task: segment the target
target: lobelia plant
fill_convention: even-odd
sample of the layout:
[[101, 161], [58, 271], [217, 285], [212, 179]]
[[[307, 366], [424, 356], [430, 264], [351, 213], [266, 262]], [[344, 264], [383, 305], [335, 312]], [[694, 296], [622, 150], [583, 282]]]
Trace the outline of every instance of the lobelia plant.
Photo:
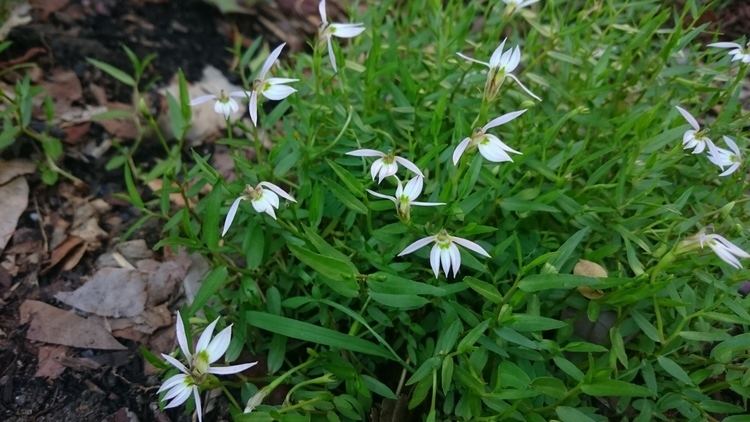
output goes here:
[[[743, 129], [749, 123], [738, 97], [748, 67], [714, 63], [695, 39], [703, 30], [689, 14], [708, 11], [695, 5], [675, 10], [659, 1], [587, 3], [538, 2], [524, 22], [508, 22], [508, 16], [485, 2], [415, 0], [398, 9], [393, 1], [369, 4], [356, 24], [329, 24], [324, 1], [319, 4], [322, 23], [312, 54], [296, 53], [280, 73], [296, 78], [294, 88], [267, 77], [284, 44], [262, 61], [248, 59], [259, 51], [258, 44], [236, 52], [253, 125], [238, 120], [219, 142], [231, 146], [235, 177], [230, 182], [211, 166], [211, 157], [194, 152], [188, 164], [171, 157], [163, 186], [179, 186], [186, 206], [170, 206], [169, 187], [144, 200], [134, 188], [127, 196], [165, 230], [159, 246], [184, 247], [204, 255], [211, 267], [183, 315], [225, 315], [235, 333], [222, 353], [230, 363], [245, 353], [263, 357], [263, 375], [236, 380], [209, 378], [216, 353], [204, 341], [195, 348], [211, 358], [198, 361], [177, 332], [179, 347], [190, 363], [169, 374], [163, 387], [175, 407], [206, 389], [223, 386], [234, 420], [530, 420], [742, 420], [747, 398], [748, 300], [736, 291], [749, 274], [740, 264], [746, 258], [747, 180], [741, 176]], [[521, 61], [520, 49], [499, 45], [487, 63], [487, 76], [459, 67], [454, 52], [466, 45], [488, 45], [503, 37], [525, 47], [524, 76], [545, 90], [543, 103], [514, 76]], [[711, 121], [711, 134], [732, 134], [726, 150], [715, 145], [688, 110], [700, 108]], [[357, 36], [346, 47], [347, 67], [336, 68], [331, 36]], [[252, 95], [276, 99], [260, 122], [253, 116]], [[172, 107], [174, 119], [189, 117], [190, 99], [184, 94]], [[692, 128], [673, 127], [673, 102], [686, 106], [676, 108]], [[229, 94], [218, 109], [223, 115], [240, 96]], [[517, 82], [524, 93], [502, 89], [506, 76]], [[584, 259], [602, 270], [586, 273], [575, 269]], [[332, 69], [319, 66], [326, 42]], [[500, 138], [488, 131], [515, 119]], [[250, 201], [256, 213], [240, 212], [243, 200]], [[684, 148], [708, 158], [687, 160]], [[503, 2], [520, 10], [533, 2]], [[430, 267], [406, 254], [429, 257]], [[256, 82], [243, 76], [258, 67]], [[698, 252], [707, 245], [719, 258]], [[732, 241], [704, 227], [714, 225]], [[413, 174], [399, 179], [400, 165]]]

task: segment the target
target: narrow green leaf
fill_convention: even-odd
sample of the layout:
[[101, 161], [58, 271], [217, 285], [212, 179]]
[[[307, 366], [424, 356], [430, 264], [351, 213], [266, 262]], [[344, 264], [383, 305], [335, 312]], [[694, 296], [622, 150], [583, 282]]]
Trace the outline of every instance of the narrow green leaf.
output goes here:
[[220, 266], [208, 273], [202, 282], [198, 291], [192, 303], [189, 307], [185, 317], [189, 317], [193, 315], [205, 305], [211, 297], [215, 296], [218, 291], [223, 287], [228, 280], [228, 272], [226, 267]]
[[658, 364], [668, 373], [676, 379], [681, 382], [688, 385], [693, 385], [693, 382], [685, 370], [672, 360], [664, 356], [658, 356], [657, 359]]
[[603, 380], [581, 385], [581, 390], [588, 395], [598, 397], [604, 397], [608, 396], [615, 397], [648, 397], [652, 395], [647, 388], [626, 382], [617, 380]]
[[469, 287], [491, 302], [498, 304], [502, 302], [503, 297], [499, 292], [496, 287], [488, 283], [473, 277], [467, 275], [463, 280]]
[[119, 81], [131, 87], [135, 87], [136, 84], [134, 79], [130, 75], [123, 71], [109, 64], [90, 58], [86, 58], [87, 61], [104, 72], [108, 74]]

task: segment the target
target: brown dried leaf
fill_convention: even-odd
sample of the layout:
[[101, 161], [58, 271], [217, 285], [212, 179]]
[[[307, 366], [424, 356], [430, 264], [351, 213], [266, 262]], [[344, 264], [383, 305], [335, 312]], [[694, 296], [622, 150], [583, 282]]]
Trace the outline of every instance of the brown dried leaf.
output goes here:
[[55, 104], [57, 112], [63, 112], [68, 110], [73, 102], [80, 100], [82, 97], [82, 86], [76, 74], [71, 70], [54, 69], [51, 74], [48, 80], [42, 82], [42, 85], [53, 100]]
[[68, 305], [80, 310], [102, 316], [115, 317], [132, 317], [140, 314], [144, 311], [147, 297], [146, 284], [138, 271], [120, 268], [104, 268], [99, 270], [82, 286], [72, 292], [59, 292], [55, 298]]
[[27, 300], [20, 305], [20, 324], [31, 323], [25, 337], [30, 340], [81, 348], [112, 350], [124, 350], [127, 348], [121, 344], [105, 329], [100, 320], [83, 318], [78, 316], [71, 311], [66, 311], [39, 301]]
[[4, 161], [0, 160], [0, 186], [19, 176], [34, 173], [36, 166], [33, 162], [26, 160], [20, 160]]
[[[591, 261], [581, 259], [575, 266], [573, 271], [575, 275], [599, 278], [606, 278], [608, 275], [606, 270], [600, 265]], [[588, 286], [579, 286], [577, 289], [582, 296], [592, 300], [599, 299], [605, 295], [604, 291], [598, 289], [594, 289]]]
[[66, 240], [55, 248], [51, 254], [50, 261], [47, 267], [43, 269], [41, 273], [44, 274], [64, 260], [63, 270], [68, 271], [75, 267], [85, 252], [86, 246], [84, 240], [76, 236], [69, 236]]
[[28, 204], [28, 197], [29, 189], [25, 178], [19, 177], [4, 185], [0, 186], [0, 198], [2, 198], [2, 204], [0, 207], [0, 252], [2, 252], [15, 231], [18, 221]]
[[60, 360], [66, 355], [67, 348], [63, 346], [43, 346], [38, 348], [37, 359], [38, 357], [37, 369], [33, 377], [40, 377], [50, 379], [56, 379], [64, 372], [65, 366], [61, 364]]

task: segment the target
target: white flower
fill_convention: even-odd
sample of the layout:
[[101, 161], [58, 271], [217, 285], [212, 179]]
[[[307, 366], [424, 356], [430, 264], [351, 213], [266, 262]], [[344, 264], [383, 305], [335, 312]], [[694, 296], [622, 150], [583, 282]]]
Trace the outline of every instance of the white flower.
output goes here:
[[511, 8], [511, 12], [518, 11], [518, 10], [529, 6], [538, 2], [540, 0], [503, 0], [503, 1], [507, 6]]
[[195, 347], [195, 353], [191, 353], [188, 343], [184, 325], [179, 311], [176, 316], [177, 321], [176, 334], [180, 350], [188, 362], [187, 366], [172, 356], [162, 354], [163, 358], [170, 364], [181, 372], [167, 379], [156, 393], [167, 392], [161, 400], [170, 402], [164, 408], [171, 408], [183, 404], [192, 394], [195, 400], [196, 409], [198, 420], [202, 422], [202, 408], [200, 396], [199, 385], [203, 383], [208, 374], [221, 375], [228, 375], [238, 373], [255, 366], [258, 362], [228, 366], [212, 366], [212, 364], [221, 358], [226, 351], [231, 341], [231, 325], [222, 330], [219, 334], [212, 338], [213, 332], [218, 320], [213, 321], [202, 333]]
[[235, 113], [239, 110], [239, 106], [237, 102], [234, 98], [242, 98], [246, 97], [246, 93], [243, 91], [237, 91], [231, 92], [227, 95], [223, 91], [218, 95], [203, 95], [190, 100], [190, 106], [196, 106], [215, 99], [214, 110], [217, 114], [223, 115], [224, 119], [229, 119], [231, 115]]
[[453, 276], [455, 277], [461, 265], [461, 256], [456, 244], [460, 245], [477, 253], [486, 257], [490, 257], [489, 253], [479, 245], [469, 240], [449, 235], [445, 230], [441, 230], [437, 235], [429, 236], [416, 241], [405, 248], [398, 256], [403, 256], [411, 253], [431, 243], [435, 243], [430, 252], [430, 260], [431, 266], [436, 278], [439, 276], [439, 270], [442, 265], [443, 272], [447, 277], [452, 267], [453, 271]]
[[735, 172], [741, 166], [741, 153], [737, 145], [734, 140], [726, 136], [722, 137], [729, 148], [730, 149], [719, 148], [712, 144], [709, 145], [708, 158], [712, 163], [720, 167], [723, 171], [719, 176], [728, 176]]
[[420, 169], [412, 162], [400, 156], [396, 156], [392, 153], [387, 154], [376, 150], [368, 149], [359, 149], [345, 153], [348, 155], [360, 157], [379, 157], [372, 165], [370, 170], [372, 179], [374, 180], [377, 174], [379, 184], [387, 177], [395, 175], [398, 170], [398, 164], [402, 165], [414, 173], [424, 178], [424, 176]]
[[714, 43], [708, 44], [709, 47], [722, 48], [727, 49], [731, 49], [728, 54], [732, 57], [732, 62], [736, 61], [740, 61], [744, 63], [750, 63], [750, 43], [748, 43], [748, 47], [744, 48], [738, 43], [730, 42], [718, 42]]
[[466, 60], [483, 65], [489, 68], [485, 90], [486, 95], [490, 98], [494, 98], [506, 77], [510, 78], [514, 81], [530, 96], [539, 101], [542, 99], [534, 94], [524, 85], [520, 81], [512, 72], [518, 67], [521, 57], [520, 47], [517, 45], [513, 48], [503, 51], [507, 39], [506, 37], [495, 50], [487, 63], [467, 56], [459, 52], [457, 55]]
[[404, 188], [398, 179], [395, 196], [386, 195], [367, 189], [370, 194], [376, 197], [389, 200], [395, 204], [398, 214], [407, 220], [409, 219], [411, 206], [436, 206], [445, 205], [445, 203], [421, 202], [415, 201], [421, 193], [423, 188], [423, 177], [418, 175], [408, 181]]
[[352, 38], [362, 33], [365, 29], [364, 24], [360, 23], [329, 23], [327, 17], [325, 0], [321, 0], [318, 7], [321, 20], [321, 26], [319, 30], [320, 38], [326, 42], [330, 61], [334, 71], [334, 73], [337, 72], [337, 66], [331, 38], [335, 36], [341, 38]]
[[481, 128], [476, 129], [471, 137], [464, 138], [455, 149], [452, 158], [455, 166], [469, 146], [476, 146], [483, 157], [492, 162], [500, 162], [513, 161], [508, 153], [513, 153], [520, 154], [522, 153], [511, 148], [504, 143], [495, 135], [486, 133], [487, 130], [501, 125], [511, 121], [527, 111], [525, 108], [524, 110], [517, 111], [505, 114], [494, 119]]
[[259, 213], [266, 213], [276, 220], [275, 210], [279, 208], [279, 196], [292, 202], [297, 202], [292, 196], [278, 186], [269, 182], [260, 182], [255, 188], [250, 185], [247, 185], [243, 194], [236, 198], [231, 205], [225, 220], [222, 232], [222, 237], [226, 234], [232, 223], [238, 210], [239, 205], [242, 200], [250, 200], [253, 207]]
[[735, 268], [740, 269], [741, 265], [738, 258], [750, 258], [750, 255], [738, 247], [722, 236], [717, 234], [706, 234], [702, 232], [698, 234], [698, 240], [702, 249], [705, 243], [712, 249], [717, 256], [730, 265]]
[[675, 106], [680, 113], [693, 129], [685, 132], [683, 136], [683, 149], [693, 149], [693, 154], [698, 154], [703, 152], [708, 147], [713, 146], [713, 142], [705, 135], [705, 130], [701, 130], [700, 126], [695, 118], [686, 110], [679, 106]]
[[257, 126], [258, 95], [262, 95], [270, 100], [278, 101], [283, 99], [297, 91], [295, 89], [285, 84], [298, 81], [298, 79], [267, 77], [269, 71], [276, 61], [285, 45], [284, 42], [271, 52], [264, 62], [256, 79], [253, 83], [252, 91], [248, 94], [250, 97], [249, 106], [249, 110], [252, 122]]

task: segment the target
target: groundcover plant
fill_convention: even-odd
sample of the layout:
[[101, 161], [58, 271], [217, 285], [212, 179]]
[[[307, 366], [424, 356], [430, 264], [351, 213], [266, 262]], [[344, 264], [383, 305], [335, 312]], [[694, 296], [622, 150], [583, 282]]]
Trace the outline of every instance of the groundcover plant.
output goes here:
[[[321, 28], [308, 53], [289, 55], [279, 45], [256, 41], [249, 49], [234, 48], [244, 90], [190, 99], [183, 78], [179, 98], [169, 97], [171, 127], [177, 139], [163, 141], [166, 155], [150, 170], [123, 159], [129, 200], [144, 213], [139, 225], [155, 218], [164, 225], [161, 246], [182, 247], [202, 254], [213, 264], [193, 302], [181, 309], [177, 329], [180, 342], [168, 363], [145, 351], [152, 363], [165, 370], [159, 403], [205, 417], [206, 397], [224, 397], [236, 421], [441, 420], [448, 421], [743, 420], [750, 391], [750, 313], [741, 288], [750, 273], [745, 268], [748, 210], [744, 127], [745, 39], [727, 39], [698, 23], [718, 2], [552, 0], [524, 1], [383, 0], [349, 8], [347, 23], [330, 23], [321, 1]], [[231, 146], [237, 180], [224, 180], [205, 157], [182, 147], [193, 107], [211, 107], [228, 118], [226, 137], [217, 142]], [[165, 187], [156, 197], [141, 197], [139, 185], [159, 177]], [[169, 194], [182, 195], [186, 208], [171, 207]], [[129, 75], [97, 64], [114, 77], [133, 83]], [[248, 106], [244, 120], [232, 116]]]

